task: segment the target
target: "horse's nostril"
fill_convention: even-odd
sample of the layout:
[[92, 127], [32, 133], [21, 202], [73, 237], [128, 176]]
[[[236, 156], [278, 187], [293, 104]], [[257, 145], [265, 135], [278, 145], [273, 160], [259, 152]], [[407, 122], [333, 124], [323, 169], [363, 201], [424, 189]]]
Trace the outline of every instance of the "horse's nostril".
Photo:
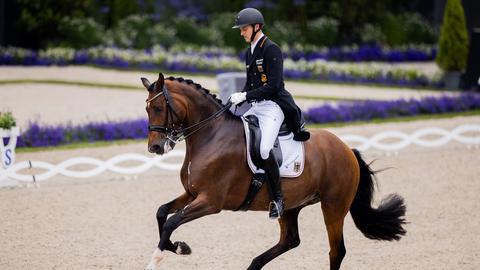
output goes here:
[[153, 145], [149, 147], [149, 152], [153, 153], [157, 153], [160, 149], [160, 145], [156, 144]]

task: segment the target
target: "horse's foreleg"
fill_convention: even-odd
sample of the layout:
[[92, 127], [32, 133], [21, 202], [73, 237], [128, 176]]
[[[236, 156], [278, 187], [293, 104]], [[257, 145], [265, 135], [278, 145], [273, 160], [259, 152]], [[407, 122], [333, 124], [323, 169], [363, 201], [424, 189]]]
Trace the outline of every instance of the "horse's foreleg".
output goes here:
[[300, 240], [298, 230], [298, 215], [300, 211], [303, 207], [299, 207], [294, 209], [286, 210], [282, 216], [279, 220], [279, 223], [281, 231], [280, 239], [278, 243], [274, 246], [262, 254], [252, 260], [248, 270], [256, 270], [260, 269], [269, 262], [280, 255], [291, 249], [295, 248], [300, 244]]
[[[159, 231], [160, 241], [162, 238], [162, 233], [164, 225], [167, 219], [168, 215], [184, 207], [193, 199], [188, 193], [184, 193], [172, 201], [159, 207], [156, 215]], [[182, 242], [178, 242], [172, 243], [169, 239], [165, 244], [166, 248], [164, 249], [180, 254], [190, 254], [191, 251], [187, 244]], [[146, 268], [146, 270], [155, 270], [160, 263], [163, 258], [162, 250], [161, 252], [157, 247], [153, 254], [150, 262]]]
[[182, 209], [177, 212], [169, 218], [163, 226], [162, 237], [158, 247], [162, 251], [166, 249], [166, 246], [173, 231], [181, 225], [185, 223], [204, 216], [220, 212], [221, 208], [210, 203], [206, 198], [206, 196], [199, 196], [189, 204]]
[[[152, 259], [147, 267], [148, 270], [158, 269], [159, 266], [164, 257], [164, 252], [171, 243], [170, 238], [171, 235], [176, 228], [185, 223], [204, 216], [211, 214], [217, 213], [221, 211], [221, 207], [216, 206], [208, 201], [205, 196], [199, 195], [196, 199], [182, 209], [178, 211], [168, 219], [163, 226], [160, 242], [152, 257]], [[183, 244], [177, 247], [181, 249], [185, 246], [189, 247], [185, 243], [179, 242]]]
[[[184, 207], [194, 199], [186, 192], [181, 195], [175, 199], [159, 207], [156, 216], [158, 225], [159, 233], [159, 239], [162, 239], [162, 234], [163, 228], [169, 214], [173, 213], [178, 210]], [[185, 243], [181, 242], [177, 242], [173, 243], [169, 240], [165, 245], [165, 249], [175, 253], [182, 254], [190, 254], [191, 252], [190, 248]]]

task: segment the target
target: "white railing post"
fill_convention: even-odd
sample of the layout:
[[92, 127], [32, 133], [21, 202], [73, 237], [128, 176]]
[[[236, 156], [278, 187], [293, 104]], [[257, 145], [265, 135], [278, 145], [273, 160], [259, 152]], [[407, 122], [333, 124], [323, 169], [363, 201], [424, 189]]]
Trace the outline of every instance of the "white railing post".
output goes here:
[[[0, 147], [0, 153], [1, 157], [0, 158], [3, 168], [0, 168], [1, 171], [5, 171], [14, 164], [15, 160], [15, 150], [17, 142], [17, 139], [20, 133], [18, 127], [13, 127], [9, 129], [4, 129], [0, 128], [0, 140], [1, 138]], [[9, 186], [16, 185], [17, 181], [10, 179], [4, 179], [6, 181], [0, 182], [0, 186]], [[5, 138], [8, 138], [8, 142], [5, 146], [4, 141]]]

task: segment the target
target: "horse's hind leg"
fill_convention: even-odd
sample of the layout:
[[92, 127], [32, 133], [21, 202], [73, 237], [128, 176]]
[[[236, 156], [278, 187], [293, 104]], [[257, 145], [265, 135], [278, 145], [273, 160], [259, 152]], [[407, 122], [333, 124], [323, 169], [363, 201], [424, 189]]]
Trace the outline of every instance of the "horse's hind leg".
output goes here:
[[274, 246], [262, 254], [252, 260], [248, 270], [256, 270], [260, 269], [269, 262], [280, 255], [287, 251], [296, 247], [300, 244], [300, 240], [298, 230], [298, 215], [300, 211], [303, 207], [298, 207], [298, 208], [286, 210], [279, 220], [279, 223], [281, 231], [280, 239], [278, 243]]
[[347, 212], [340, 207], [336, 207], [333, 205], [326, 203], [322, 203], [322, 209], [328, 235], [330, 250], [329, 254], [330, 260], [330, 270], [338, 270], [346, 253], [345, 244], [344, 246], [343, 229], [344, 219]]

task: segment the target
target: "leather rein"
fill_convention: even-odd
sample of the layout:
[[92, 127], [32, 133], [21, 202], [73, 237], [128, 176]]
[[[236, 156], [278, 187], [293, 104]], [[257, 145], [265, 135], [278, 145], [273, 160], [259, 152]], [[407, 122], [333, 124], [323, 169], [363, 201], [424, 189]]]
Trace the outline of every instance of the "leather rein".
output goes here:
[[[226, 105], [212, 115], [190, 126], [183, 128], [175, 128], [175, 123], [173, 123], [173, 119], [174, 115], [177, 119], [179, 119], [178, 115], [173, 108], [171, 104], [172, 100], [170, 94], [168, 90], [164, 85], [161, 92], [157, 94], [151, 98], [146, 100], [147, 106], [148, 106], [150, 102], [164, 94], [167, 106], [167, 126], [157, 125], [148, 125], [148, 130], [156, 132], [164, 133], [169, 140], [176, 144], [177, 143], [187, 138], [199, 130], [204, 127], [211, 121], [217, 118], [231, 108], [232, 104], [229, 100]], [[153, 90], [155, 83], [154, 83], [149, 87], [149, 91]]]

